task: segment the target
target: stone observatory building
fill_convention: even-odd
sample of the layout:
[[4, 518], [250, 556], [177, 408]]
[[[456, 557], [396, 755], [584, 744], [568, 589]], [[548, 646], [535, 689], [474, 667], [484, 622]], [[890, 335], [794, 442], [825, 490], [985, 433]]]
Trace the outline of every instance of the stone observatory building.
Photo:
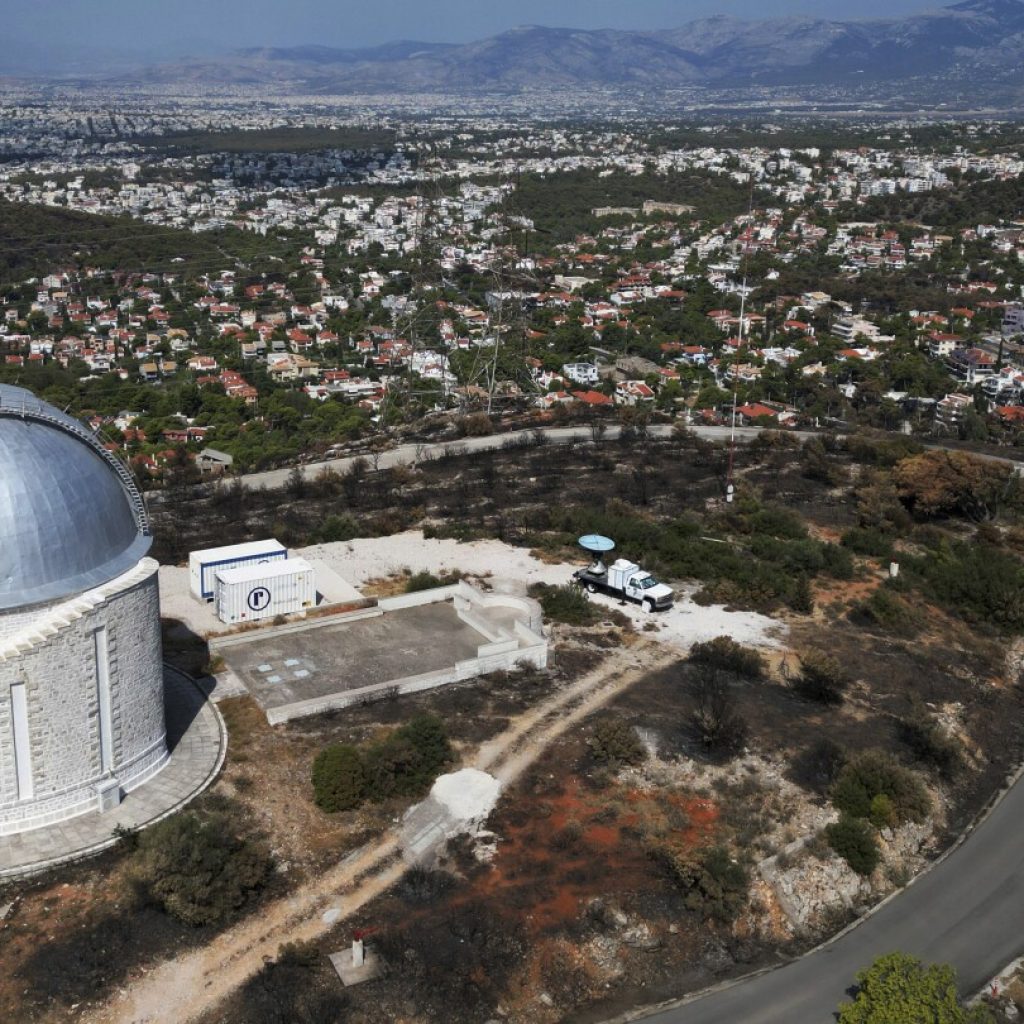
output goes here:
[[145, 507], [130, 474], [83, 426], [25, 390], [0, 384], [0, 836], [21, 832], [117, 805], [125, 793], [145, 783], [167, 763], [157, 564], [147, 556], [151, 541]]

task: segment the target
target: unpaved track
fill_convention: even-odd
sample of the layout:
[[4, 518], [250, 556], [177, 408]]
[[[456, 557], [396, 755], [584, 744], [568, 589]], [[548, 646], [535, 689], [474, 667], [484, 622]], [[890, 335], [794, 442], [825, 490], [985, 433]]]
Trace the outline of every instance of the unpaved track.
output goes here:
[[[386, 833], [380, 842], [345, 861], [217, 937], [205, 947], [169, 960], [134, 980], [105, 1005], [83, 1017], [83, 1024], [184, 1024], [212, 1009], [274, 957], [282, 943], [315, 939], [333, 927], [322, 920], [325, 910], [337, 906], [345, 918], [396, 883], [405, 870], [396, 830]], [[465, 763], [493, 773], [507, 788], [558, 737], [648, 673], [680, 657], [680, 652], [646, 640], [618, 650], [591, 672], [517, 718], [504, 733], [482, 745]]]

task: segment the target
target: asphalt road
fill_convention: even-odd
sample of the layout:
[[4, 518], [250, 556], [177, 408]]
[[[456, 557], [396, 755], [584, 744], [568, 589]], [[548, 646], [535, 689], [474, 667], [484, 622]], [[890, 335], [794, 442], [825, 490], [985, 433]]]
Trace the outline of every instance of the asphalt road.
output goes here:
[[[533, 429], [502, 434], [463, 438], [449, 442], [430, 444], [406, 444], [385, 451], [379, 457], [378, 468], [387, 468], [401, 464], [407, 464], [439, 457], [449, 450], [470, 452], [501, 448], [512, 439], [532, 437]], [[283, 487], [293, 470], [287, 468], [243, 475], [241, 479], [248, 487], [264, 486], [271, 489]], [[590, 429], [586, 426], [542, 428], [549, 443], [567, 443], [575, 439], [586, 441], [591, 439]], [[311, 479], [326, 468], [342, 474], [359, 456], [353, 456], [310, 464], [299, 467], [304, 477]], [[730, 428], [726, 426], [698, 426], [689, 428], [699, 436], [716, 441], [729, 440]], [[761, 428], [736, 428], [737, 439], [751, 440], [762, 432]], [[654, 425], [648, 429], [651, 437], [670, 437], [672, 425]], [[612, 440], [618, 437], [620, 427], [611, 424], [603, 435], [604, 439]], [[793, 432], [793, 436], [803, 439], [813, 435], [809, 433]]]
[[815, 952], [788, 965], [720, 989], [698, 999], [641, 1018], [659, 1024], [827, 1024], [835, 1021], [836, 1009], [854, 983], [856, 973], [882, 954], [895, 951], [909, 952], [927, 962], [950, 963], [958, 970], [961, 992], [973, 993], [1024, 951], [1024, 838], [1020, 829], [1024, 816], [1024, 785], [1017, 784], [960, 847], [856, 927]]
[[[641, 1018], [659, 1024], [827, 1024], [836, 1020], [836, 1009], [854, 984], [856, 973], [884, 953], [902, 950], [929, 962], [950, 963], [958, 970], [961, 992], [972, 993], [1024, 952], [1024, 838], [1019, 823], [1024, 820], [1024, 784], [1014, 786], [991, 814], [958, 849], [855, 928], [803, 959]], [[450, 450], [476, 451], [500, 448], [513, 434], [463, 439], [443, 444], [402, 446], [382, 453], [377, 464], [380, 468], [426, 460]], [[242, 478], [248, 486], [283, 487], [291, 469], [250, 474]], [[581, 426], [544, 429], [549, 443], [567, 443], [575, 438], [590, 440], [590, 430]], [[351, 457], [302, 467], [303, 476], [312, 477], [327, 467], [341, 473], [355, 460]], [[729, 427], [694, 427], [694, 432], [713, 441], [728, 440]], [[761, 432], [759, 428], [737, 428], [737, 438], [751, 439]], [[651, 436], [668, 436], [671, 426], [650, 427]], [[619, 428], [613, 426], [603, 436], [614, 440]]]

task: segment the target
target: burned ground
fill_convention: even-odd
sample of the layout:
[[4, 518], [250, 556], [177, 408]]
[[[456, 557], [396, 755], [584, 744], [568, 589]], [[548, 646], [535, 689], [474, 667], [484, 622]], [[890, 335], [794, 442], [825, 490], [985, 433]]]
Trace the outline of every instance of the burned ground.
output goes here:
[[[320, 965], [313, 986], [330, 992], [333, 977], [325, 955], [345, 945], [354, 929], [367, 930], [390, 969], [384, 979], [346, 993], [347, 1020], [371, 1024], [394, 1020], [476, 1022], [502, 1011], [511, 1021], [597, 1021], [636, 1004], [675, 996], [749, 970], [814, 942], [823, 932], [796, 935], [772, 928], [774, 910], [765, 892], [754, 886], [750, 913], [733, 923], [720, 922], [694, 906], [657, 853], [664, 843], [684, 859], [721, 844], [754, 862], [800, 832], [792, 796], [761, 776], [747, 757], [737, 768], [706, 754], [692, 725], [698, 686], [697, 668], [682, 661], [644, 677], [596, 717], [615, 716], [635, 726], [665, 768], [655, 781], [642, 768], [617, 770], [597, 761], [588, 742], [596, 718], [565, 735], [505, 796], [487, 826], [498, 837], [493, 857], [482, 862], [466, 846], [456, 847], [435, 873], [423, 873], [364, 909], [306, 951]], [[750, 726], [748, 745], [762, 759], [791, 771], [810, 805], [827, 803], [820, 788], [800, 777], [799, 758], [824, 737], [851, 752], [874, 746], [916, 765], [898, 722], [915, 701], [964, 704], [964, 733], [984, 738], [969, 766], [948, 786], [934, 774], [925, 776], [948, 807], [947, 830], [967, 819], [990, 793], [1020, 747], [1019, 698], [1014, 688], [988, 688], [1000, 653], [962, 627], [940, 633], [924, 647], [872, 637], [845, 621], [829, 626], [796, 623], [798, 643], [826, 644], [846, 658], [858, 651], [857, 685], [841, 707], [822, 705], [798, 696], [775, 662], [766, 679], [730, 678], [738, 708]], [[208, 1024], [272, 1020], [258, 1011], [268, 983], [285, 1006], [299, 994], [270, 972], [235, 995]], [[824, 932], [846, 920], [838, 909], [823, 925]]]
[[[719, 846], [750, 865], [819, 826], [828, 807], [829, 758], [870, 747], [882, 749], [924, 777], [937, 803], [930, 853], [936, 852], [989, 798], [1022, 751], [1021, 696], [1012, 641], [973, 608], [965, 615], [933, 593], [914, 562], [981, 533], [975, 524], [951, 517], [923, 524], [910, 521], [871, 476], [890, 456], [835, 447], [811, 454], [773, 435], [737, 453], [737, 504], [722, 502], [726, 453], [694, 438], [591, 444], [583, 430], [580, 444], [524, 447], [446, 458], [376, 474], [371, 467], [272, 493], [224, 486], [198, 489], [180, 509], [155, 508], [164, 552], [274, 533], [289, 544], [387, 534], [414, 525], [457, 540], [493, 536], [561, 560], [584, 527], [625, 535], [649, 569], [704, 586], [704, 597], [772, 611], [789, 629], [788, 650], [773, 653], [764, 678], [726, 677], [723, 689], [745, 724], [744, 749], [710, 750], [694, 722], [701, 686], [695, 666], [681, 662], [642, 678], [604, 710], [634, 727], [649, 752], [645, 765], [618, 767], [596, 762], [589, 744], [593, 719], [568, 730], [503, 798], [489, 825], [498, 839], [490, 861], [457, 847], [434, 874], [415, 875], [311, 945], [286, 950], [207, 1019], [207, 1024], [323, 1019], [332, 1015], [357, 1024], [432, 1020], [479, 1022], [503, 1010], [510, 1021], [595, 1020], [639, 1002], [667, 998], [766, 963], [837, 924], [849, 907], [802, 935], [785, 926], [767, 888], [755, 880], [745, 911], [730, 923], [699, 909], [681, 881], [701, 853]], [[250, 699], [223, 703], [231, 735], [228, 765], [219, 784], [269, 836], [288, 870], [282, 885], [294, 885], [381, 833], [402, 808], [398, 803], [327, 817], [310, 800], [309, 764], [328, 742], [365, 742], [419, 710], [440, 714], [457, 749], [477, 745], [631, 637], [601, 628], [574, 632], [562, 626], [548, 673], [513, 674], [271, 728]], [[112, 871], [84, 865], [70, 872], [71, 894], [45, 882], [28, 887], [0, 938], [7, 974], [0, 1005], [11, 1019], [56, 1020], [74, 1003], [97, 998], [128, 971], [202, 937], [165, 934], [155, 921], [146, 941], [126, 951], [122, 972], [101, 972], [94, 957], [58, 957], [46, 938], [59, 899], [63, 926], [99, 949], [123, 949], [108, 933], [122, 925]], [[342, 992], [325, 956], [345, 946], [356, 928], [371, 929], [389, 974], [366, 987]], [[792, 684], [807, 649], [829, 651], [849, 670], [849, 686], [838, 705], [808, 700]], [[955, 765], [931, 761], [907, 724], [938, 724], [959, 752]], [[172, 632], [172, 652], [199, 670], [206, 656], [200, 641]], [[59, 995], [48, 995], [39, 965], [48, 960], [66, 970]], [[982, 538], [1012, 537], [1012, 517], [986, 526]], [[891, 556], [907, 566], [902, 581], [886, 582]], [[843, 544], [853, 526], [863, 531], [856, 545]], [[803, 596], [785, 581], [804, 580]]]
[[[228, 801], [255, 832], [267, 835], [281, 870], [270, 893], [282, 893], [380, 835], [409, 801], [396, 800], [348, 814], [324, 815], [313, 804], [309, 770], [316, 753], [330, 742], [362, 742], [402, 723], [418, 711], [440, 715], [456, 747], [473, 746], [505, 729], [511, 718], [600, 663], [602, 650], [587, 643], [585, 635], [553, 650], [549, 670], [503, 673], [406, 698], [367, 705], [271, 728], [260, 708], [249, 697], [230, 698], [220, 704], [230, 735], [226, 767], [206, 802]], [[67, 1019], [70, 1006], [81, 1008], [103, 999], [111, 989], [146, 965], [210, 941], [216, 930], [188, 927], [138, 900], [131, 886], [131, 852], [126, 845], [92, 861], [57, 871], [37, 881], [0, 886], [0, 904], [14, 899], [14, 909], [0, 927], [0, 957], [5, 967], [0, 984], [0, 1014], [4, 1019], [31, 1022]], [[173, 653], [198, 665], [205, 660], [205, 645], [180, 636]], [[299, 957], [279, 973], [292, 981], [317, 972]], [[329, 994], [323, 1003], [308, 1003], [317, 1012], [335, 997]]]

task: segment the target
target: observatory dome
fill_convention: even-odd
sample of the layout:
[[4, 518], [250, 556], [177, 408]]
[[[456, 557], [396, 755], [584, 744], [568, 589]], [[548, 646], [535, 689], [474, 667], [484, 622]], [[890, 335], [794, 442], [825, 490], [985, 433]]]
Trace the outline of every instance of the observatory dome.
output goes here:
[[20, 388], [0, 384], [0, 611], [55, 601], [109, 582], [135, 566], [145, 555], [151, 545], [144, 506], [129, 473], [80, 423]]
[[0, 836], [16, 834], [118, 806], [123, 796], [152, 778], [167, 762], [157, 563], [146, 556], [151, 540], [143, 502], [131, 474], [84, 426], [23, 389], [0, 385]]

